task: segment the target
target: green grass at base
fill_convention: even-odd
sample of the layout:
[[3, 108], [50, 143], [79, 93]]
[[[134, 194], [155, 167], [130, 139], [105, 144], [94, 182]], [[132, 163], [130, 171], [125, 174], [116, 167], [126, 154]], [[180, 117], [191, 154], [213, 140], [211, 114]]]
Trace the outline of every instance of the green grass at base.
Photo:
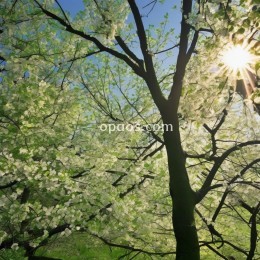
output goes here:
[[121, 256], [127, 253], [129, 251], [122, 249], [113, 247], [113, 248], [104, 245], [98, 241], [92, 239], [95, 239], [87, 234], [81, 233], [75, 233], [68, 237], [64, 238], [58, 238], [48, 245], [37, 250], [36, 255], [39, 256], [46, 256], [55, 258], [59, 258], [63, 260], [92, 260], [90, 259], [103, 260], [117, 259]]

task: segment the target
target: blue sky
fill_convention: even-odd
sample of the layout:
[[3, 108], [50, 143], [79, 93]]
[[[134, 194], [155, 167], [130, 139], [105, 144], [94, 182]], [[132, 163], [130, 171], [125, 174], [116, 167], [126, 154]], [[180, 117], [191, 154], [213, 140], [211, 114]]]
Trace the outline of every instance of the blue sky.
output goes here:
[[[144, 25], [147, 29], [149, 24], [157, 25], [164, 20], [164, 16], [168, 11], [169, 17], [169, 23], [166, 29], [174, 27], [175, 29], [175, 35], [179, 34], [180, 28], [181, 17], [180, 6], [180, 1], [176, 0], [166, 0], [164, 4], [160, 4], [158, 0], [158, 2], [154, 9], [150, 12], [147, 18], [147, 14], [151, 9], [152, 5], [148, 6], [149, 7], [144, 8], [147, 4], [151, 3], [151, 0], [135, 0], [139, 8], [140, 12], [143, 18]], [[69, 12], [72, 17], [76, 15], [77, 11], [84, 10], [83, 0], [59, 0], [60, 4], [65, 11]], [[133, 19], [132, 15], [129, 15], [128, 20], [126, 20], [133, 23]], [[165, 48], [172, 47], [173, 43], [171, 43]], [[175, 55], [174, 55], [173, 59], [176, 60], [176, 52], [174, 51]], [[137, 51], [135, 55], [139, 56], [139, 51]], [[172, 8], [177, 5], [176, 9]], [[171, 62], [172, 62], [168, 60], [166, 63]], [[164, 57], [164, 55], [160, 57]]]
[[[181, 13], [180, 15], [179, 9], [180, 1], [176, 0], [166, 0], [164, 4], [163, 5], [159, 4], [157, 4], [152, 12], [150, 13], [148, 18], [144, 16], [143, 20], [146, 25], [150, 23], [155, 25], [159, 23], [163, 18], [164, 14], [169, 11], [169, 18], [172, 22], [171, 26], [175, 27], [177, 32], [179, 31], [180, 25]], [[73, 16], [79, 11], [84, 9], [84, 7], [83, 0], [59, 0], [59, 2], [63, 8], [65, 10], [69, 12]], [[150, 0], [138, 0], [136, 1], [139, 7], [140, 12], [143, 16], [144, 15], [148, 13], [150, 9], [149, 7], [145, 8], [143, 7], [152, 1]], [[173, 10], [173, 5], [177, 5], [177, 10]], [[132, 20], [131, 16], [128, 20]]]
[[68, 11], [73, 17], [79, 10], [83, 10], [84, 9], [84, 5], [82, 0], [59, 0], [60, 5], [62, 6], [64, 10]]

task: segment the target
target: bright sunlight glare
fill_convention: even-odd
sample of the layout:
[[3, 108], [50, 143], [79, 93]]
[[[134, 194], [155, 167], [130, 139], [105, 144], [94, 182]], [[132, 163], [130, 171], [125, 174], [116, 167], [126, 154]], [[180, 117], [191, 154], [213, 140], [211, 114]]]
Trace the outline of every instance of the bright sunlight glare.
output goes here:
[[222, 59], [224, 63], [229, 69], [237, 71], [238, 70], [244, 69], [251, 63], [253, 59], [251, 54], [245, 49], [241, 46], [237, 45], [239, 46], [234, 46], [227, 50], [223, 53]]
[[[251, 48], [253, 50], [256, 41], [249, 41], [248, 37], [245, 37], [241, 44], [233, 44], [233, 42], [226, 43], [223, 47], [223, 51], [219, 53], [219, 66], [215, 73], [212, 74], [212, 78], [215, 78], [223, 73], [226, 76], [236, 92], [237, 85], [239, 80], [243, 80], [243, 84], [242, 88], [244, 88], [248, 98], [251, 94], [253, 90], [254, 92], [256, 88], [256, 79], [255, 72], [254, 68], [257, 61], [257, 56], [250, 52]], [[249, 35], [250, 37], [253, 35]]]

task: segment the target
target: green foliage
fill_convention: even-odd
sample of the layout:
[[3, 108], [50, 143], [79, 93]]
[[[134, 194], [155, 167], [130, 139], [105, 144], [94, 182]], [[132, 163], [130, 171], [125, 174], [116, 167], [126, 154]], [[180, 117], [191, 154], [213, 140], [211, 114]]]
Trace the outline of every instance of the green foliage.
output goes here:
[[107, 260], [112, 259], [116, 259], [127, 252], [126, 250], [115, 248], [110, 248], [100, 243], [93, 243], [93, 237], [86, 234], [82, 234], [74, 233], [70, 237], [57, 239], [52, 242], [47, 246], [42, 248], [37, 251], [37, 256], [45, 256], [64, 259], [65, 260], [75, 260], [82, 259], [80, 260], [89, 259], [105, 259]]
[[[143, 65], [135, 25], [125, 22], [130, 10], [126, 1], [84, 1], [85, 9], [79, 13], [65, 26], [64, 14], [49, 1], [24, 1], [4, 1], [0, 3], [1, 16], [2, 55], [0, 93], [0, 211], [0, 240], [7, 249], [0, 251], [4, 258], [18, 259], [26, 248], [29, 255], [35, 249], [37, 254], [72, 259], [96, 257], [100, 259], [113, 259], [125, 253], [132, 257], [138, 253], [138, 259], [146, 259], [150, 253], [156, 259], [162, 257], [172, 259], [176, 245], [173, 235], [172, 218], [172, 202], [169, 192], [168, 164], [163, 132], [159, 130], [149, 131], [146, 127], [150, 124], [162, 124], [162, 118], [150, 94], [147, 84], [151, 75], [139, 76], [148, 68]], [[193, 39], [196, 30], [202, 30], [185, 71], [178, 113], [182, 143], [190, 185], [196, 195], [204, 192], [201, 188], [213, 170], [217, 169], [207, 194], [196, 206], [196, 222], [201, 248], [201, 259], [219, 259], [216, 251], [228, 258], [244, 259], [251, 247], [250, 240], [254, 211], [258, 206], [257, 185], [259, 169], [259, 148], [254, 143], [259, 137], [259, 117], [234, 90], [232, 81], [227, 72], [221, 70], [219, 55], [232, 38], [233, 43], [239, 43], [243, 35], [252, 33], [251, 29], [257, 27], [257, 14], [254, 1], [241, 1], [241, 6], [225, 1], [202, 1], [201, 6], [194, 5], [194, 10], [185, 18], [190, 25], [189, 40]], [[152, 59], [158, 84], [165, 98], [170, 94], [177, 67], [173, 59], [179, 38], [171, 24], [169, 13], [165, 13], [163, 21], [158, 25], [147, 25], [146, 32], [148, 49], [147, 53]], [[143, 131], [101, 131], [102, 124], [140, 125]], [[103, 248], [98, 240], [127, 247], [133, 251]], [[134, 53], [132, 57], [120, 46], [116, 36], [120, 36]], [[50, 17], [47, 19], [39, 4], [54, 15], [62, 17], [63, 23]], [[250, 95], [253, 101], [259, 100], [259, 90]], [[115, 51], [119, 57], [127, 57], [128, 65], [124, 60], [112, 55]], [[90, 41], [85, 35], [96, 39], [97, 44]], [[75, 30], [81, 31], [80, 35], [75, 34]], [[209, 28], [206, 34], [202, 29]], [[85, 233], [79, 236], [78, 230]]]
[[5, 249], [0, 251], [0, 258], [4, 260], [26, 260], [26, 257], [24, 257], [24, 253], [25, 253], [23, 249], [16, 250], [10, 249]]

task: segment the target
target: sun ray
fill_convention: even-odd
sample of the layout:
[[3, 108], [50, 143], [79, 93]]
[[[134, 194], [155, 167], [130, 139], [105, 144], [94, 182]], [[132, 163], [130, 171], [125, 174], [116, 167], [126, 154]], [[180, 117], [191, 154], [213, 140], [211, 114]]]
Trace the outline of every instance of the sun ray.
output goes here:
[[228, 67], [233, 70], [238, 70], [244, 68], [249, 64], [252, 63], [252, 56], [246, 49], [239, 45], [235, 46], [233, 46], [229, 49], [224, 52], [222, 58], [223, 61], [227, 66]]
[[244, 86], [246, 93], [247, 99], [256, 88], [254, 76], [255, 72], [252, 68], [257, 59], [257, 57], [250, 53], [251, 44], [245, 39], [241, 45], [234, 45], [232, 44], [224, 50], [220, 56], [220, 60], [225, 64], [219, 69], [222, 71], [222, 67], [226, 68], [226, 73], [231, 76], [230, 79], [236, 92], [237, 83], [236, 83], [239, 78], [243, 80]]
[[[247, 78], [253, 90], [256, 90], [256, 86], [255, 82], [252, 77], [249, 73], [249, 70], [247, 69], [246, 68], [245, 73]], [[254, 72], [252, 71], [251, 71], [252, 73]]]
[[244, 87], [246, 91], [247, 96], [248, 98], [251, 94], [251, 90], [248, 83], [250, 79], [249, 74], [247, 74], [245, 69], [241, 69], [240, 71], [244, 85]]

